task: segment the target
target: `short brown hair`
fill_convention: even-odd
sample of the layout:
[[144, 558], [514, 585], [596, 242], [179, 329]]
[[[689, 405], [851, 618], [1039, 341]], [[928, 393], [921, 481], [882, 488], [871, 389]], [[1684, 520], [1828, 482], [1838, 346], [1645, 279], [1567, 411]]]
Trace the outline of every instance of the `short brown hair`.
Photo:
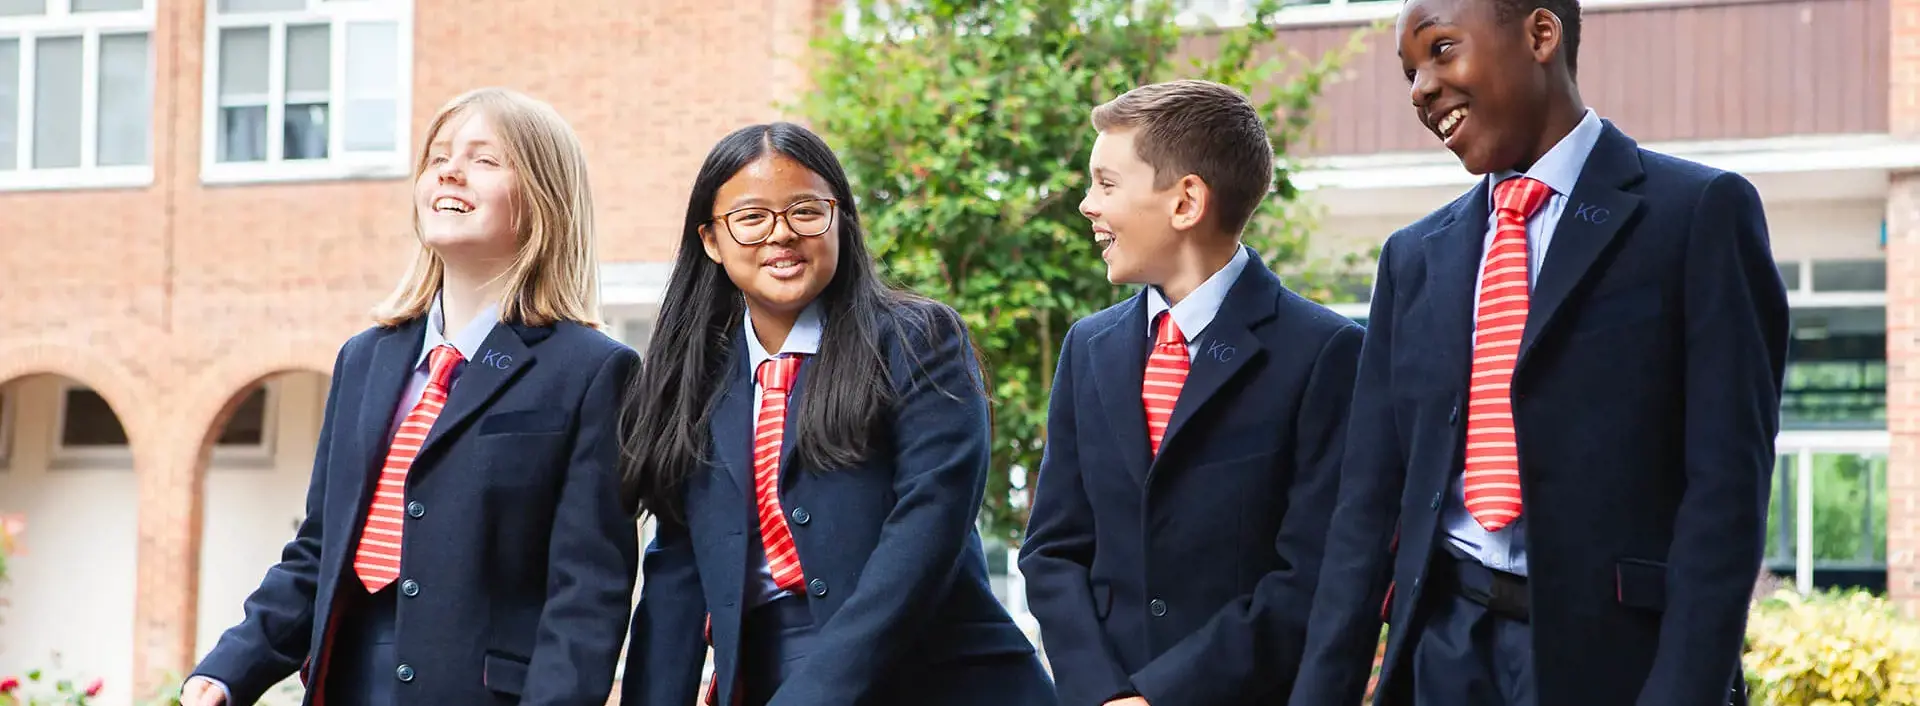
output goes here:
[[1155, 170], [1155, 189], [1164, 189], [1186, 174], [1195, 174], [1213, 190], [1220, 224], [1233, 233], [1242, 230], [1272, 185], [1274, 153], [1263, 120], [1246, 96], [1237, 90], [1216, 82], [1186, 79], [1141, 86], [1091, 110], [1093, 128], [1101, 132], [1138, 127], [1134, 145], [1137, 155]]

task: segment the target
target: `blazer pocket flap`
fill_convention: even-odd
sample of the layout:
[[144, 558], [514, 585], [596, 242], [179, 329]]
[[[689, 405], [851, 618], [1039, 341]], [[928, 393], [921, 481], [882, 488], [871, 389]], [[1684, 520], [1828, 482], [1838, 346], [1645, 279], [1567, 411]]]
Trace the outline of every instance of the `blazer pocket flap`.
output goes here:
[[1616, 564], [1616, 599], [1623, 606], [1654, 611], [1664, 611], [1666, 604], [1667, 565], [1662, 562], [1630, 558], [1619, 560]]
[[519, 658], [488, 651], [484, 657], [483, 668], [483, 685], [491, 691], [518, 696], [523, 692], [528, 670], [528, 662]]
[[488, 415], [481, 420], [478, 432], [481, 435], [527, 433], [548, 433], [564, 431], [567, 419], [565, 414], [557, 410], [516, 410], [500, 412]]

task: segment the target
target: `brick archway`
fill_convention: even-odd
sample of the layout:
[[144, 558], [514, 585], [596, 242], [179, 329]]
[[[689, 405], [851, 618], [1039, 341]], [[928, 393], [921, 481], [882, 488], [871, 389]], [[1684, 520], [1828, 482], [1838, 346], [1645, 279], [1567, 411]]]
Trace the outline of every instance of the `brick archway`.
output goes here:
[[31, 375], [48, 374], [63, 376], [87, 385], [103, 398], [113, 410], [124, 428], [138, 468], [144, 441], [151, 432], [142, 404], [151, 398], [153, 392], [140, 383], [140, 377], [114, 359], [98, 354], [92, 349], [42, 341], [29, 341], [0, 348], [0, 383]]
[[202, 490], [212, 446], [242, 398], [241, 393], [256, 383], [283, 373], [308, 372], [330, 376], [335, 356], [343, 340], [303, 334], [261, 341], [208, 362], [199, 373], [174, 388], [177, 404], [170, 418], [163, 474], [153, 485], [157, 495], [152, 502], [177, 509], [152, 523], [142, 523], [142, 557], [164, 557], [151, 572], [143, 569], [139, 610], [141, 631], [135, 635], [142, 650], [135, 660], [137, 693], [150, 693], [193, 668], [199, 602], [204, 501]]

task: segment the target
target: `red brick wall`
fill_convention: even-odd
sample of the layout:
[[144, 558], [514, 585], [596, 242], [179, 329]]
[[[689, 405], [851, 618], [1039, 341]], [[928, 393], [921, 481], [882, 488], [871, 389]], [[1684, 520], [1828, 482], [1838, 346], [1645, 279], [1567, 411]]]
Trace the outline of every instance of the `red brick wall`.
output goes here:
[[[1888, 592], [1912, 614], [1920, 614], [1920, 173], [1896, 174], [1890, 182], [1887, 209], [1888, 420], [1891, 437], [1888, 491]], [[1894, 135], [1910, 139], [1920, 137], [1920, 0], [1890, 0], [1889, 126]]]
[[[366, 311], [393, 286], [411, 249], [406, 180], [345, 181], [203, 187], [200, 182], [206, 0], [159, 1], [155, 28], [154, 185], [145, 188], [0, 193], [0, 367], [0, 382], [40, 371], [65, 375], [100, 390], [120, 416], [131, 440], [140, 487], [139, 554], [135, 639], [136, 693], [147, 693], [192, 664], [198, 575], [199, 475], [210, 435], [239, 390], [283, 369], [327, 371], [340, 341], [367, 324]], [[735, 127], [780, 116], [775, 101], [790, 100], [803, 85], [798, 62], [815, 15], [812, 2], [779, 0], [490, 0], [415, 0], [412, 106], [415, 145], [437, 106], [462, 90], [487, 84], [518, 88], [549, 101], [571, 120], [587, 147], [606, 262], [670, 259], [690, 182], [710, 144]]]

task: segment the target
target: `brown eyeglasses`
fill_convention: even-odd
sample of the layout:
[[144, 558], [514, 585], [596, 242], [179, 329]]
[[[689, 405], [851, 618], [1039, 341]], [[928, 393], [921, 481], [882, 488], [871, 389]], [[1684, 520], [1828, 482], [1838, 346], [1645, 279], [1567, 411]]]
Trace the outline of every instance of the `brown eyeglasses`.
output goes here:
[[731, 238], [743, 246], [757, 245], [766, 241], [774, 232], [776, 222], [784, 218], [790, 231], [800, 237], [815, 237], [823, 234], [832, 228], [837, 200], [829, 198], [803, 200], [778, 210], [761, 207], [743, 207], [719, 215], [714, 218], [723, 224]]

